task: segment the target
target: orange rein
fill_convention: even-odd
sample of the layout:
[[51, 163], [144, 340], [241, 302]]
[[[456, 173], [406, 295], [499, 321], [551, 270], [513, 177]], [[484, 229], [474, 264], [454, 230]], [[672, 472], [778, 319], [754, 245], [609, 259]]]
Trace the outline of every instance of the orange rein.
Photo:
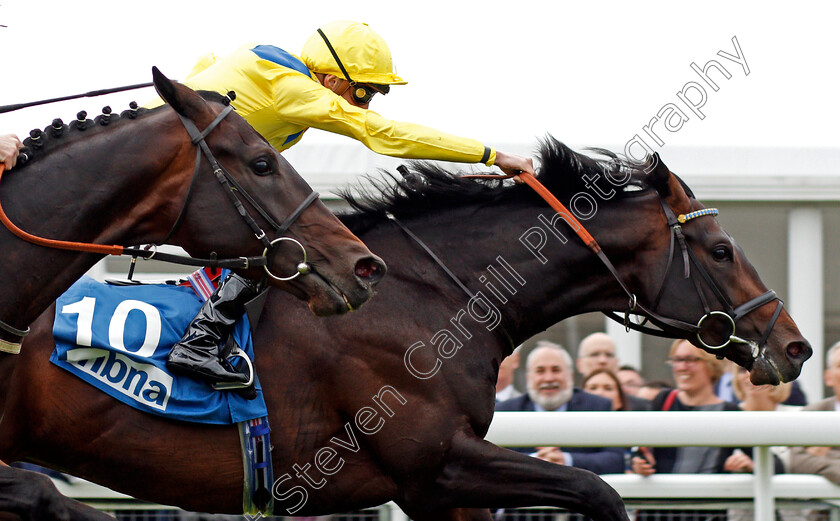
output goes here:
[[464, 178], [483, 179], [504, 179], [513, 177], [518, 178], [528, 185], [535, 191], [566, 221], [589, 248], [596, 254], [600, 252], [601, 248], [597, 242], [573, 214], [547, 189], [531, 174], [526, 172], [522, 172], [518, 174], [501, 175], [489, 174], [465, 175]]
[[[28, 242], [38, 245], [57, 249], [86, 252], [109, 255], [122, 255], [125, 247], [117, 245], [104, 245], [56, 240], [43, 238], [27, 233], [16, 226], [7, 216], [0, 202], [0, 220], [7, 229], [20, 238]], [[5, 165], [0, 162], [0, 179], [5, 169]]]

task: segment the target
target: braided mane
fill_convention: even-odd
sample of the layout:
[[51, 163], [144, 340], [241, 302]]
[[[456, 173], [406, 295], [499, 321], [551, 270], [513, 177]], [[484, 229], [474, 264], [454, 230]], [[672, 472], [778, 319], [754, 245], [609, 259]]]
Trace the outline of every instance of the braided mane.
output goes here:
[[[50, 134], [52, 123], [43, 129], [33, 129], [28, 138], [24, 139], [24, 148], [21, 152], [21, 159], [18, 163], [17, 168], [22, 168], [34, 161], [47, 156], [69, 145], [90, 137], [111, 131], [116, 126], [124, 126], [148, 113], [158, 111], [161, 107], [146, 109], [141, 107], [136, 109], [134, 118], [122, 117], [116, 112], [112, 113], [110, 121], [106, 124], [97, 124], [93, 120], [87, 119], [88, 126], [83, 130], [79, 130], [73, 123], [79, 123], [78, 119], [70, 124], [64, 124], [62, 133], [58, 137]], [[205, 100], [224, 104], [227, 99], [219, 93], [209, 91], [197, 91]], [[41, 133], [40, 145], [36, 145], [37, 141], [33, 141], [32, 133]]]

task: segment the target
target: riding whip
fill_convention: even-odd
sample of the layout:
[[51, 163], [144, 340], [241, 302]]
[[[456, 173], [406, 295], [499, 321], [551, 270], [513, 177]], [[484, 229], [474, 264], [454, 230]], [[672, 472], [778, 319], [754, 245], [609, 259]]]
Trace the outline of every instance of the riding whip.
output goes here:
[[24, 103], [15, 104], [0, 106], [0, 114], [10, 112], [29, 107], [86, 97], [94, 97], [119, 92], [153, 86], [154, 84], [150, 82], [148, 83], [137, 84], [120, 87], [90, 91], [85, 93], [49, 99]]

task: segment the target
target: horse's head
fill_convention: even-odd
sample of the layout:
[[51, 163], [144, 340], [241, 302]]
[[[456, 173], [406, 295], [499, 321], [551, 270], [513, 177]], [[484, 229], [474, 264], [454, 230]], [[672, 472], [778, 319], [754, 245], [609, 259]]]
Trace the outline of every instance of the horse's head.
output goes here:
[[[313, 312], [320, 315], [342, 313], [359, 307], [372, 296], [374, 286], [385, 274], [385, 265], [329, 211], [299, 174], [242, 118], [227, 108], [221, 96], [206, 93], [202, 96], [183, 85], [171, 81], [154, 68], [154, 83], [159, 94], [189, 128], [191, 121], [197, 128], [188, 139], [181, 124], [174, 116], [169, 126], [173, 140], [180, 140], [183, 150], [171, 168], [178, 172], [173, 189], [188, 198], [167, 196], [171, 199], [169, 214], [183, 212], [173, 235], [175, 241], [193, 255], [228, 257], [254, 256], [265, 251], [268, 257], [268, 272], [272, 283], [308, 302]], [[193, 144], [202, 150], [197, 157], [206, 156], [192, 181], [196, 155]], [[266, 275], [260, 268], [244, 270], [246, 276], [256, 278]], [[219, 212], [228, 207], [229, 213]]]
[[[720, 226], [714, 216], [717, 212], [702, 205], [683, 182], [676, 176], [654, 154], [646, 169], [648, 183], [655, 188], [661, 198], [662, 237], [660, 250], [641, 254], [657, 257], [651, 261], [666, 268], [658, 270], [661, 285], [654, 285], [648, 301], [659, 315], [677, 319], [694, 328], [681, 335], [698, 347], [714, 354], [728, 358], [751, 371], [751, 381], [756, 384], [774, 384], [793, 380], [799, 375], [803, 362], [811, 356], [812, 350], [774, 292], [768, 290], [738, 245]], [[673, 325], [665, 323], [663, 327], [667, 330]]]

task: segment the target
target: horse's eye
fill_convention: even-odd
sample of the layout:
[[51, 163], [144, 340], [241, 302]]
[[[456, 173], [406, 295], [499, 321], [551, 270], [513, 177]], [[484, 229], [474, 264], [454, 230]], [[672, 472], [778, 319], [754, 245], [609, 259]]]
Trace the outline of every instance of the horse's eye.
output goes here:
[[712, 256], [715, 261], [722, 262], [728, 261], [732, 260], [732, 251], [728, 247], [724, 246], [716, 246], [712, 251]]
[[256, 161], [252, 162], [251, 167], [253, 171], [256, 175], [263, 176], [271, 175], [272, 171], [271, 165], [269, 161], [263, 158], [255, 160]]

